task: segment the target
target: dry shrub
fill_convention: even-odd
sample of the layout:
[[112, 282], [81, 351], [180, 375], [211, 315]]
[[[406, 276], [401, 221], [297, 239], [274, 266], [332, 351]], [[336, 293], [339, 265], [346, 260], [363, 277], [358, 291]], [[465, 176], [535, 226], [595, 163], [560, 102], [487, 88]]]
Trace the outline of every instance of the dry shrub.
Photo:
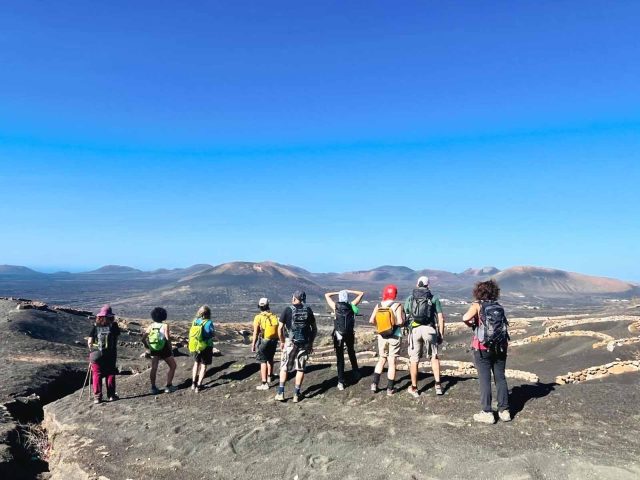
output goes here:
[[29, 424], [23, 424], [19, 425], [20, 438], [20, 442], [23, 446], [24, 450], [28, 451], [32, 456], [46, 462], [49, 460], [51, 449], [51, 445], [45, 429], [39, 424], [31, 423]]

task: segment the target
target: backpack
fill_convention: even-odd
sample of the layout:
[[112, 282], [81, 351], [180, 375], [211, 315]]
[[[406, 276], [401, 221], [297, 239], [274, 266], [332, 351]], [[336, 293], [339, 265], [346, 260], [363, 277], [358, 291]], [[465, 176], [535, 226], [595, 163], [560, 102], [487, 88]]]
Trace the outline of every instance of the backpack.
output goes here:
[[435, 325], [435, 306], [432, 301], [433, 295], [428, 289], [418, 288], [413, 290], [410, 308], [410, 314], [414, 322], [423, 325]]
[[[188, 347], [190, 353], [200, 353], [208, 347], [213, 345], [211, 339], [205, 339], [204, 328], [207, 323], [211, 321], [210, 319], [206, 319], [195, 318], [189, 330], [189, 334]], [[198, 324], [198, 320], [202, 321]]]
[[111, 328], [108, 326], [96, 326], [96, 330], [95, 345], [97, 349], [102, 352], [109, 348], [109, 336]]
[[272, 339], [278, 337], [278, 325], [279, 321], [277, 316], [271, 312], [262, 312], [260, 315], [260, 324], [261, 334], [263, 338], [268, 339]]
[[355, 314], [351, 304], [346, 302], [337, 302], [335, 305], [335, 314], [334, 327], [335, 331], [341, 334], [350, 333], [354, 332], [355, 320]]
[[480, 301], [479, 322], [475, 332], [480, 343], [489, 349], [503, 346], [509, 339], [508, 330], [507, 331], [508, 323], [503, 307], [498, 302], [492, 301]]
[[149, 349], [154, 352], [158, 352], [163, 350], [166, 344], [166, 339], [162, 330], [163, 324], [159, 323], [153, 323], [147, 337], [147, 341]]
[[301, 308], [297, 308], [294, 306], [290, 306], [292, 313], [291, 329], [289, 335], [289, 337], [295, 345], [305, 345], [309, 343], [310, 339], [310, 327], [308, 317], [309, 308], [306, 305]]
[[382, 337], [388, 337], [392, 335], [395, 327], [396, 327], [396, 316], [393, 310], [395, 303], [388, 307], [384, 307], [380, 304], [376, 313], [375, 320], [377, 331]]

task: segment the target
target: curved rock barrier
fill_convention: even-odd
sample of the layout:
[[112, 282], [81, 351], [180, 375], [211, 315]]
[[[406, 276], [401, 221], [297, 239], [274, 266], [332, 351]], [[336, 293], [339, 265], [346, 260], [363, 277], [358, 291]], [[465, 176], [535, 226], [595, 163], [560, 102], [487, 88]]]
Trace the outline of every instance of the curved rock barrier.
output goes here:
[[597, 366], [590, 367], [581, 371], [569, 372], [565, 375], [556, 377], [556, 383], [561, 384], [573, 384], [606, 377], [610, 375], [615, 375], [640, 371], [640, 360], [631, 360], [627, 361], [617, 361]]
[[629, 321], [633, 323], [629, 327], [630, 332], [633, 325], [640, 330], [640, 321], [637, 316], [619, 315], [616, 316], [612, 316], [599, 318], [584, 318], [580, 319], [556, 320], [549, 318], [547, 321], [543, 322], [543, 326], [547, 326], [545, 333], [549, 333], [557, 331], [562, 328], [570, 327], [578, 325], [592, 324], [625, 321]]
[[569, 337], [573, 336], [578, 337], [583, 337], [585, 336], [599, 339], [601, 341], [594, 344], [592, 348], [597, 348], [605, 346], [609, 342], [615, 340], [612, 336], [598, 332], [588, 331], [555, 331], [551, 332], [532, 336], [526, 338], [513, 341], [509, 343], [509, 346], [520, 346], [538, 342], [544, 340], [565, 337]]
[[627, 345], [638, 343], [640, 343], [640, 336], [638, 337], [634, 337], [614, 340], [607, 343], [606, 347], [608, 351], [614, 351], [615, 348]]

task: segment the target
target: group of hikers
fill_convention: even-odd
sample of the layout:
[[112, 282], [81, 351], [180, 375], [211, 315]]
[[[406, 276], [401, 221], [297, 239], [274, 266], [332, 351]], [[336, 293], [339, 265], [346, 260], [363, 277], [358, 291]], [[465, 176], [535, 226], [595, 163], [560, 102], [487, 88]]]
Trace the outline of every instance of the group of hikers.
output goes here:
[[[440, 298], [431, 292], [428, 277], [420, 276], [412, 292], [403, 303], [398, 301], [398, 288], [394, 285], [386, 285], [382, 292], [382, 301], [376, 304], [369, 318], [376, 331], [379, 358], [375, 366], [370, 390], [377, 394], [383, 370], [387, 367], [386, 395], [393, 396], [396, 392], [396, 360], [400, 353], [403, 337], [407, 337], [409, 365], [411, 383], [407, 390], [412, 397], [420, 397], [417, 383], [419, 363], [424, 354], [429, 358], [435, 382], [434, 390], [437, 397], [444, 394], [441, 383], [439, 349], [445, 336], [445, 319]], [[268, 297], [259, 298], [259, 312], [254, 318], [251, 348], [260, 364], [260, 383], [257, 390], [268, 390], [275, 377], [274, 362], [278, 345], [281, 349], [279, 380], [275, 400], [285, 401], [285, 386], [289, 373], [295, 372], [293, 403], [302, 400], [301, 386], [318, 331], [313, 311], [306, 303], [306, 292], [298, 290], [293, 293], [291, 301], [279, 317], [271, 312]], [[497, 388], [498, 418], [503, 421], [511, 421], [505, 371], [508, 342], [508, 322], [503, 308], [498, 302], [500, 288], [494, 280], [476, 283], [473, 291], [474, 301], [461, 319], [473, 330], [471, 346], [480, 384], [481, 412], [472, 416], [476, 422], [495, 423], [496, 419], [492, 406], [491, 378], [492, 374]], [[345, 348], [352, 367], [351, 379], [354, 384], [362, 378], [355, 350], [355, 319], [365, 292], [354, 290], [343, 290], [325, 293], [325, 299], [333, 314], [332, 342], [335, 350], [338, 376], [337, 390], [345, 390]], [[106, 379], [107, 401], [117, 400], [115, 380], [117, 355], [117, 340], [120, 330], [110, 306], [105, 305], [96, 316], [96, 322], [89, 335], [90, 363], [93, 379], [94, 403], [102, 403], [102, 378]], [[150, 380], [152, 395], [161, 393], [156, 384], [157, 368], [161, 359], [168, 365], [165, 393], [174, 392], [173, 379], [176, 368], [165, 308], [157, 307], [151, 311], [152, 322], [144, 332], [143, 343], [151, 360]], [[215, 331], [210, 308], [206, 305], [199, 308], [189, 330], [189, 350], [194, 359], [191, 388], [195, 392], [202, 390], [207, 367], [212, 364]]]

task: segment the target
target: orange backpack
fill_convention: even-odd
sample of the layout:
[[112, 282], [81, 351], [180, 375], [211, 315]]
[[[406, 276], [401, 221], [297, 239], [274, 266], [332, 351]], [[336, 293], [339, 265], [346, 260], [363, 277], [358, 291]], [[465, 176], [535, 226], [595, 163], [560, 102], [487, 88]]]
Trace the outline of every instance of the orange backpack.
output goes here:
[[388, 307], [378, 306], [375, 318], [377, 333], [384, 337], [391, 335], [396, 325], [396, 316], [392, 309], [396, 304], [392, 304]]

